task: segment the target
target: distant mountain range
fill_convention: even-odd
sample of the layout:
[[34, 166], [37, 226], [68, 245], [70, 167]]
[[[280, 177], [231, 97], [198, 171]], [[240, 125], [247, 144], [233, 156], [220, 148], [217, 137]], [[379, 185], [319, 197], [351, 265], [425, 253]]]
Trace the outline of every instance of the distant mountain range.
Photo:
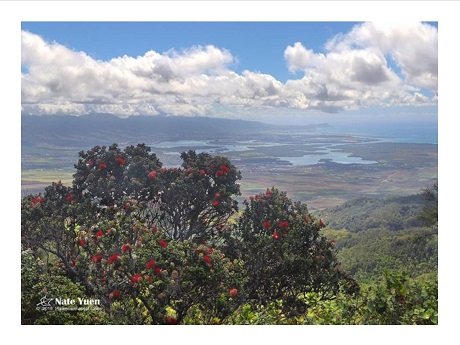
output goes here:
[[[243, 136], [247, 138], [252, 133], [260, 133], [266, 131], [289, 129], [294, 126], [284, 126], [266, 124], [254, 121], [231, 119], [200, 117], [154, 116], [133, 116], [126, 118], [121, 118], [108, 114], [95, 114], [80, 116], [57, 115], [49, 116], [38, 116], [22, 115], [21, 120], [21, 142], [22, 146], [83, 148], [98, 145], [109, 145], [113, 143], [127, 144], [160, 142], [166, 140], [233, 139], [237, 136]], [[328, 126], [325, 124], [308, 126], [295, 126], [296, 129], [312, 130], [319, 126]]]

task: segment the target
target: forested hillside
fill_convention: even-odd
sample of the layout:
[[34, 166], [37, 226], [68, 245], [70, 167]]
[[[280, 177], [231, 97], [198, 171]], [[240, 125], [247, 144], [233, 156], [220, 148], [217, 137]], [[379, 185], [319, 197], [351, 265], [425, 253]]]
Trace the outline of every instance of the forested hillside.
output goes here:
[[323, 216], [327, 221], [328, 230], [324, 230], [330, 238], [334, 238], [339, 258], [344, 268], [351, 271], [355, 278], [361, 281], [372, 281], [386, 270], [405, 271], [410, 277], [414, 278], [425, 275], [437, 276], [437, 256], [438, 252], [437, 239], [437, 229], [429, 226], [421, 219], [422, 212], [427, 203], [424, 193], [408, 196], [397, 196], [382, 198], [373, 198], [365, 197], [352, 200], [340, 206], [324, 212]]
[[327, 221], [330, 228], [339, 229], [345, 229], [351, 232], [358, 232], [370, 229], [383, 228], [389, 231], [397, 231], [406, 229], [412, 227], [418, 227], [423, 225], [422, 221], [419, 219], [419, 215], [425, 203], [425, 200], [422, 194], [406, 196], [393, 196], [382, 198], [361, 197], [347, 202], [342, 205], [324, 212], [324, 217]]

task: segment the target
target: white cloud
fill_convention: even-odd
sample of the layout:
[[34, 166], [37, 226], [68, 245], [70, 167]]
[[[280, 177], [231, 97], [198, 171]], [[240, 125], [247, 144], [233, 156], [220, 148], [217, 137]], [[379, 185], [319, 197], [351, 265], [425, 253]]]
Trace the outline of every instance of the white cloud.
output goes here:
[[[286, 48], [285, 55], [289, 70], [293, 72], [303, 71], [305, 78], [286, 82], [286, 88], [293, 94], [298, 94], [294, 98], [294, 105], [321, 109], [327, 112], [328, 106], [333, 111], [373, 105], [390, 105], [425, 104], [437, 102], [437, 66], [438, 62], [437, 47], [437, 30], [432, 26], [420, 23], [397, 25], [385, 25], [373, 23], [364, 23], [354, 27], [348, 34], [338, 35], [327, 43], [325, 53], [316, 53], [306, 48], [299, 42]], [[429, 98], [421, 93], [422, 89], [433, 92], [433, 98]], [[401, 73], [395, 69], [394, 64], [399, 68]], [[388, 59], [395, 60], [392, 65]]]
[[[85, 53], [72, 50], [56, 42], [47, 42], [37, 35], [22, 31], [22, 64], [26, 72], [22, 73], [22, 112], [30, 114], [63, 114], [110, 113], [122, 116], [146, 114], [153, 115], [164, 113], [175, 115], [212, 115], [216, 107], [224, 106], [227, 112], [234, 108], [283, 108], [303, 111], [310, 109], [328, 112], [334, 112], [371, 106], [430, 104], [437, 103], [437, 30], [431, 26], [419, 23], [395, 26], [372, 23], [365, 23], [356, 26], [348, 33], [337, 36], [326, 43], [326, 52], [315, 52], [299, 42], [285, 48], [284, 56], [291, 72], [303, 72], [303, 77], [282, 82], [270, 75], [252, 71], [244, 71], [240, 75], [231, 69], [236, 60], [228, 50], [212, 46], [196, 46], [180, 52], [173, 50], [163, 53], [149, 51], [138, 57], [123, 56], [106, 61], [95, 60]], [[432, 99], [426, 96], [426, 90], [434, 91]]]
[[383, 23], [370, 22], [355, 26], [349, 34], [341, 36], [329, 42], [328, 47], [331, 50], [340, 50], [340, 51], [353, 49], [354, 46], [369, 47], [391, 57], [400, 67], [408, 83], [413, 86], [437, 91], [438, 77], [438, 33], [436, 28], [430, 25], [422, 23]]

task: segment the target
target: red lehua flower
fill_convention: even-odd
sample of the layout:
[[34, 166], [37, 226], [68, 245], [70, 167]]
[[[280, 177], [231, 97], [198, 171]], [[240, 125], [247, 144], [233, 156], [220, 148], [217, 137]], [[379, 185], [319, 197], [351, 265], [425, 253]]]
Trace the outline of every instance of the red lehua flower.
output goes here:
[[76, 260], [72, 260], [71, 265], [72, 267], [76, 266]]
[[151, 276], [147, 276], [146, 279], [149, 283], [150, 282], [152, 281], [152, 277]]
[[104, 163], [100, 163], [98, 168], [100, 169], [98, 170], [102, 170], [106, 168], [108, 166]]
[[211, 264], [211, 258], [207, 256], [203, 256], [203, 260], [208, 264]]
[[81, 246], [85, 246], [87, 242], [85, 241], [87, 240], [83, 239], [79, 241], [79, 245]]
[[43, 198], [40, 196], [38, 196], [31, 199], [31, 205], [34, 209], [34, 207], [42, 202], [43, 202]]
[[169, 324], [176, 325], [177, 323], [177, 319], [176, 319], [172, 317], [165, 317], [165, 322]]
[[264, 221], [262, 224], [263, 227], [265, 228], [269, 228], [271, 225], [270, 221]]
[[216, 198], [220, 197], [220, 193], [218, 192], [216, 192], [215, 195]]
[[115, 262], [115, 261], [120, 259], [120, 255], [118, 254], [113, 254], [115, 255], [110, 256], [108, 260], [108, 263], [111, 264]]
[[121, 293], [120, 290], [114, 290], [114, 291], [110, 293], [109, 297], [112, 298], [116, 298], [120, 297]]
[[279, 223], [279, 227], [281, 228], [285, 228], [289, 227], [289, 222], [285, 221], [280, 221]]
[[208, 250], [208, 254], [212, 254], [213, 252], [213, 248], [209, 248]]
[[229, 172], [229, 168], [225, 165], [221, 165], [221, 168], [224, 173], [228, 173]]
[[236, 297], [238, 292], [236, 288], [231, 288], [230, 290], [229, 288], [229, 293], [231, 297]]
[[131, 276], [131, 278], [130, 279], [133, 284], [135, 283], [139, 283], [142, 279], [142, 274], [138, 274]]
[[104, 235], [104, 232], [101, 230], [100, 230], [96, 233], [96, 237], [98, 238]]
[[273, 195], [273, 193], [269, 190], [267, 190], [265, 194], [267, 197], [272, 197]]
[[273, 235], [273, 237], [275, 240], [279, 240], [279, 235], [277, 231], [274, 231], [272, 237]]
[[216, 174], [216, 176], [222, 176], [223, 175], [223, 171], [222, 170], [218, 170]]
[[88, 166], [92, 167], [94, 165], [94, 161], [93, 160], [89, 160], [87, 163]]
[[146, 263], [146, 268], [149, 269], [150, 269], [155, 266], [156, 262], [156, 261], [152, 259], [151, 261], [150, 259], [150, 261]]
[[217, 206], [218, 206], [220, 202], [218, 201], [220, 200], [214, 199], [212, 202], [212, 206], [216, 207]]
[[151, 171], [148, 175], [148, 177], [151, 181], [152, 180], [156, 177], [156, 173], [155, 171]]
[[158, 230], [156, 226], [152, 226], [154, 227], [151, 227], [151, 231], [154, 233], [156, 233]]
[[321, 219], [319, 221], [319, 225], [321, 228], [325, 226], [325, 225]]
[[250, 196], [250, 200], [253, 201], [254, 201], [254, 196]]
[[100, 262], [102, 259], [102, 254], [99, 253], [99, 254], [94, 255], [91, 260], [94, 263]]
[[164, 248], [166, 248], [168, 244], [167, 243], [166, 241], [162, 240], [161, 240], [157, 243]]
[[121, 248], [123, 253], [127, 253], [126, 252], [131, 250], [131, 248], [130, 244], [123, 244], [122, 248]]
[[206, 171], [203, 169], [201, 169], [200, 172], [200, 174], [204, 176], [205, 174], [206, 176]]
[[74, 199], [73, 198], [71, 195], [67, 195], [69, 196], [66, 196], [65, 200], [68, 202], [70, 202]]
[[162, 270], [161, 267], [155, 267], [154, 271], [156, 275], [157, 274], [160, 274]]
[[125, 160], [121, 157], [117, 157], [116, 160], [121, 166], [124, 166], [125, 164]]

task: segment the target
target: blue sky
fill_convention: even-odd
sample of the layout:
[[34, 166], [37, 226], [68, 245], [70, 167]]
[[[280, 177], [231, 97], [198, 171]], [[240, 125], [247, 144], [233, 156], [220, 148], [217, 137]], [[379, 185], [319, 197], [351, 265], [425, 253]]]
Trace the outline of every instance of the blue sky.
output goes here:
[[351, 114], [360, 119], [372, 116], [406, 118], [410, 121], [422, 118], [437, 119], [438, 30], [436, 22], [352, 22], [346, 21], [306, 22], [179, 22], [23, 22], [21, 26], [22, 113], [33, 115], [108, 113], [123, 117], [137, 115], [208, 116], [257, 120], [274, 123], [308, 123], [343, 118], [343, 114]]
[[83, 51], [96, 59], [107, 60], [125, 55], [134, 56], [139, 56], [150, 50], [165, 52], [171, 49], [181, 50], [198, 45], [204, 46], [213, 45], [230, 50], [237, 60], [234, 67], [235, 71], [241, 72], [245, 69], [271, 74], [279, 80], [284, 81], [294, 76], [288, 70], [282, 54], [287, 46], [299, 41], [304, 43], [318, 52], [323, 52], [325, 42], [336, 35], [350, 30], [357, 22], [198, 22], [22, 22], [22, 29], [38, 34], [48, 41], [55, 41], [77, 51]]

